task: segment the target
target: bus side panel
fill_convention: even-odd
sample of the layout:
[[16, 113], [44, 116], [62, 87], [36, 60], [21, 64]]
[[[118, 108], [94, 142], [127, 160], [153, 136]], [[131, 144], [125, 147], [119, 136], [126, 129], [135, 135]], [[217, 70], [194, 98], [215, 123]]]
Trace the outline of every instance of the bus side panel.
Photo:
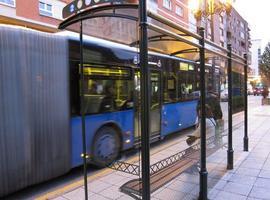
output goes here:
[[197, 102], [199, 101], [195, 100], [193, 101], [189, 101], [176, 103], [168, 104], [163, 105], [162, 114], [162, 125], [161, 136], [165, 136], [170, 134], [171, 133], [193, 126], [196, 122], [197, 113], [196, 112]]
[[[122, 144], [122, 150], [124, 150], [133, 147], [134, 139], [134, 110], [125, 110], [127, 111], [114, 112], [101, 114], [91, 115], [85, 117], [86, 123], [86, 137], [87, 153], [91, 155], [91, 147], [96, 131], [101, 127], [109, 123], [113, 123], [119, 127], [121, 131], [121, 136], [123, 137]], [[83, 161], [80, 156], [82, 153], [82, 142], [81, 121], [81, 117], [73, 117], [71, 122], [72, 126], [72, 167], [75, 167], [81, 165]], [[128, 143], [124, 142], [128, 140], [130, 141]], [[124, 134], [128, 132], [130, 134]]]
[[61, 175], [70, 170], [71, 166], [70, 153], [71, 149], [70, 138], [70, 127], [68, 83], [68, 62], [67, 43], [65, 39], [48, 34], [4, 26], [0, 28], [0, 197], [23, 188]]
[[195, 125], [197, 116], [196, 108], [197, 108], [198, 101], [196, 100], [192, 101], [182, 102], [180, 106], [181, 113], [180, 116], [180, 123], [182, 124], [182, 128], [184, 129], [192, 126]]

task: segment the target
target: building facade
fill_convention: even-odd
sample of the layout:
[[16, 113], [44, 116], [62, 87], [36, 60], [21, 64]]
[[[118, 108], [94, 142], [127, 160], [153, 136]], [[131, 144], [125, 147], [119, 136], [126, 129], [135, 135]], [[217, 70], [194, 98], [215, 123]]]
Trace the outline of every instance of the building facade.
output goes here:
[[206, 38], [227, 49], [227, 45], [230, 44], [232, 45], [232, 52], [241, 56], [246, 53], [250, 54], [249, 50], [251, 46], [250, 37], [250, 30], [247, 21], [241, 17], [241, 15], [232, 7], [231, 13], [222, 12], [203, 18], [205, 19], [200, 19], [197, 23], [205, 28], [205, 32]]
[[227, 18], [227, 26], [226, 31], [227, 41], [232, 44], [232, 51], [237, 54], [241, 56], [245, 53], [246, 53], [250, 56], [251, 55], [249, 50], [251, 46], [250, 35], [250, 29], [246, 20], [233, 8], [232, 9], [231, 13]]
[[188, 0], [156, 0], [155, 2], [157, 5], [157, 10], [156, 12], [164, 17], [173, 21], [186, 28], [189, 28], [189, 17]]
[[19, 25], [22, 26], [39, 30], [49, 32], [56, 32], [58, 24], [62, 21], [62, 8], [71, 0], [0, 0], [0, 23], [5, 24]]

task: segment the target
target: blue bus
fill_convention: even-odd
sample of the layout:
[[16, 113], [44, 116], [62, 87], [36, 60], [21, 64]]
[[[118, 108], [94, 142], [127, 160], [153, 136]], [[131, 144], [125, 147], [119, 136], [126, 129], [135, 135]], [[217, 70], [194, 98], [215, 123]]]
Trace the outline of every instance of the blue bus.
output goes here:
[[[81, 153], [82, 142], [81, 133], [81, 120], [80, 111], [83, 110], [86, 115], [86, 134], [87, 152], [91, 157], [91, 162], [100, 166], [105, 166], [115, 160], [121, 151], [134, 147], [140, 140], [140, 86], [140, 71], [138, 67], [138, 54], [135, 49], [122, 45], [93, 38], [84, 40], [84, 56], [84, 95], [85, 106], [81, 109], [80, 102], [80, 97], [79, 44], [78, 40], [69, 37], [70, 67], [70, 85], [71, 109], [72, 115], [71, 119], [72, 163], [72, 168], [82, 164]], [[149, 90], [151, 107], [150, 110], [150, 135], [151, 141], [158, 140], [168, 135], [182, 130], [195, 125], [197, 116], [196, 109], [198, 100], [199, 82], [199, 76], [196, 63], [186, 60], [155, 53], [149, 53], [150, 86]]]
[[[0, 106], [1, 110], [0, 117], [0, 197], [20, 189], [61, 175], [73, 168], [82, 165], [82, 157], [81, 110], [86, 114], [86, 140], [87, 152], [90, 156], [90, 162], [99, 166], [105, 166], [113, 162], [125, 150], [136, 147], [140, 142], [140, 87], [140, 74], [137, 49], [111, 42], [87, 36], [84, 40], [84, 72], [79, 71], [80, 46], [78, 37], [64, 36], [2, 26], [0, 30], [0, 80], [1, 84], [0, 91]], [[149, 52], [150, 87], [148, 88], [151, 101], [150, 116], [150, 137], [152, 142], [162, 139], [169, 135], [195, 125], [197, 120], [196, 109], [199, 97], [199, 71], [197, 63], [191, 61], [157, 53]], [[84, 108], [80, 104], [80, 86], [84, 84]], [[84, 83], [80, 83], [80, 76], [83, 72], [85, 77]], [[213, 79], [212, 73], [206, 73], [208, 80]], [[218, 80], [218, 75], [214, 77]]]

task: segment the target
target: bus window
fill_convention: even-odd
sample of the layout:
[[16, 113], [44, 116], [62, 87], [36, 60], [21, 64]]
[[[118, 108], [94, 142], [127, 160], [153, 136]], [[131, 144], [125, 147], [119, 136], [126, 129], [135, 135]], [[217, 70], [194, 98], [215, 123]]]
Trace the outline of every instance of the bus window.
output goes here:
[[93, 114], [97, 113], [110, 112], [124, 110], [133, 108], [133, 94], [131, 76], [130, 69], [114, 68], [108, 68], [95, 67], [87, 66], [84, 71], [85, 77], [84, 87], [85, 101], [85, 106], [84, 110], [86, 114]]
[[163, 99], [164, 103], [168, 103], [175, 102], [177, 99], [177, 77], [176, 73], [172, 72], [165, 72], [164, 75], [163, 83], [164, 93]]
[[190, 100], [198, 98], [198, 84], [196, 75], [196, 71], [194, 65], [187, 64], [183, 65], [184, 64], [180, 65], [180, 71], [178, 74], [178, 88], [179, 100], [181, 101]]
[[152, 71], [150, 80], [151, 82], [151, 107], [152, 109], [157, 108], [161, 107], [160, 106], [160, 88], [159, 84], [160, 86], [159, 80], [160, 82], [160, 74], [155, 72], [153, 72]]

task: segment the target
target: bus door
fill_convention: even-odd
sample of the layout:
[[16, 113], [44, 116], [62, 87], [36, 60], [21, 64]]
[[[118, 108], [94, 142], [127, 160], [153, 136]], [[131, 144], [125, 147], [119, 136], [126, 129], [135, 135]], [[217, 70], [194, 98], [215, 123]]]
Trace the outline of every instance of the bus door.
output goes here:
[[161, 79], [161, 75], [159, 71], [151, 71], [150, 84], [151, 95], [150, 104], [150, 121], [151, 125], [150, 130], [151, 130], [151, 134], [155, 134], [160, 133], [161, 115], [161, 85], [160, 87]]
[[[150, 99], [150, 119], [149, 121], [151, 125], [150, 127], [151, 135], [155, 134], [160, 133], [160, 126], [161, 114], [160, 116], [161, 108], [161, 91], [160, 80], [161, 76], [159, 71], [151, 71], [150, 78], [150, 82], [149, 93], [151, 94]], [[137, 138], [140, 136], [141, 124], [141, 113], [140, 109], [141, 107], [140, 86], [140, 73], [137, 69], [137, 71], [135, 71], [134, 81], [135, 89], [134, 97], [135, 96], [135, 126], [135, 138]]]

